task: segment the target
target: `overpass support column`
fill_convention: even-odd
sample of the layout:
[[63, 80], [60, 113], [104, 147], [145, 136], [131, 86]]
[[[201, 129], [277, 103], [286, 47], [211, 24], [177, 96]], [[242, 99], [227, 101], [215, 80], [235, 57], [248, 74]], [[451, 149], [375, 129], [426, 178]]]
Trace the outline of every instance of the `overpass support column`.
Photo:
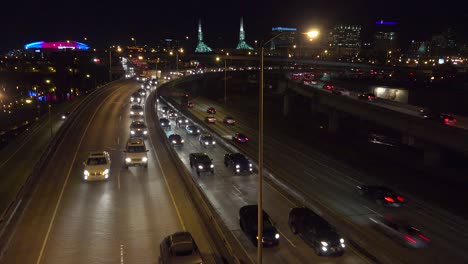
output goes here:
[[435, 146], [430, 146], [430, 145], [424, 147], [424, 165], [429, 166], [436, 166], [440, 164], [441, 162], [441, 153], [443, 151]]
[[337, 133], [339, 129], [339, 115], [338, 111], [334, 109], [330, 109], [329, 113], [328, 128], [329, 132], [333, 133]]
[[286, 92], [283, 96], [283, 116], [287, 116], [289, 114], [290, 110], [290, 106], [292, 98], [290, 93]]

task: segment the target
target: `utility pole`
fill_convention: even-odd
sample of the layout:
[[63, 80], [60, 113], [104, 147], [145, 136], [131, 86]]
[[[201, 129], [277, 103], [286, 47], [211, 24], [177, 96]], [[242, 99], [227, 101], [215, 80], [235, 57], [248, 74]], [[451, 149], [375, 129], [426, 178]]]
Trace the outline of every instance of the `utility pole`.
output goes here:
[[112, 60], [111, 49], [111, 45], [109, 48], [109, 82], [113, 81], [112, 80]]

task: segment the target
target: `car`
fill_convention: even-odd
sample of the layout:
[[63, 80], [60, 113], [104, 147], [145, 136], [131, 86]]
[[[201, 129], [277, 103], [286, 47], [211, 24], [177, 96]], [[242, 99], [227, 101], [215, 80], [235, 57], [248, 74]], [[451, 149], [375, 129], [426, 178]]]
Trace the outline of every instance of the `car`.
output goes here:
[[229, 125], [233, 125], [237, 122], [236, 121], [232, 116], [227, 116], [223, 119], [223, 123]]
[[[245, 205], [239, 209], [239, 224], [241, 229], [253, 244], [257, 247], [258, 237], [258, 205]], [[263, 246], [266, 247], [270, 246], [272, 247], [278, 245], [280, 236], [273, 222], [268, 214], [263, 210], [262, 216], [263, 228], [262, 232], [263, 236], [261, 240]]]
[[217, 120], [214, 116], [206, 116], [205, 118], [205, 122], [212, 124], [215, 124]]
[[241, 133], [236, 133], [232, 136], [232, 140], [236, 142], [242, 143], [246, 143], [249, 139], [248, 137]]
[[175, 110], [171, 109], [169, 109], [166, 113], [166, 117], [170, 119], [175, 119], [178, 115]]
[[143, 100], [142, 97], [139, 92], [135, 92], [131, 94], [130, 98], [130, 102], [133, 103], [142, 103]]
[[214, 107], [210, 107], [207, 109], [207, 113], [212, 114], [216, 114], [216, 109]]
[[212, 163], [212, 159], [205, 153], [190, 153], [189, 155], [190, 167], [193, 168], [195, 167], [197, 175], [200, 175], [201, 172], [205, 172], [208, 171], [212, 173], [210, 174], [214, 174], [214, 164]]
[[402, 244], [403, 246], [411, 248], [425, 248], [429, 246], [431, 241], [420, 229], [410, 224], [405, 220], [388, 216], [373, 216], [369, 218], [376, 228], [391, 238]]
[[216, 142], [211, 134], [204, 133], [199, 136], [199, 141], [200, 145], [204, 147], [205, 148], [211, 146], [215, 146], [216, 144]]
[[160, 118], [159, 121], [162, 128], [167, 129], [171, 129], [171, 127], [170, 120], [166, 118]]
[[132, 104], [130, 108], [130, 117], [134, 118], [135, 117], [143, 117], [144, 115], [144, 110], [142, 106], [137, 104]]
[[146, 138], [148, 133], [148, 130], [146, 125], [143, 121], [139, 120], [137, 121], [132, 121], [130, 125], [130, 137], [142, 137]]
[[227, 167], [231, 166], [235, 173], [246, 172], [244, 171], [251, 172], [253, 171], [253, 166], [252, 164], [243, 154], [239, 153], [226, 153], [224, 156], [224, 163], [226, 167]]
[[84, 168], [83, 172], [84, 180], [88, 181], [101, 180], [105, 180], [109, 178], [110, 172], [110, 168], [111, 162], [109, 153], [106, 151], [91, 151], [89, 154], [87, 159], [83, 162]]
[[388, 187], [377, 185], [361, 185], [357, 187], [358, 193], [362, 196], [372, 201], [374, 201], [378, 204], [390, 207], [401, 207], [405, 205], [405, 199], [400, 195], [396, 193]]
[[362, 93], [358, 95], [358, 99], [363, 100], [369, 101], [373, 101], [377, 99], [377, 96], [375, 94], [367, 92], [363, 92], [365, 93]]
[[330, 84], [324, 84], [322, 88], [326, 90], [330, 90], [330, 91], [334, 89], [334, 86]]
[[202, 257], [202, 255], [195, 241], [190, 232], [183, 231], [179, 231], [172, 234], [164, 238], [160, 244], [160, 249], [159, 264], [172, 264], [177, 263], [182, 264], [205, 263]]
[[199, 135], [201, 130], [200, 129], [198, 126], [194, 125], [188, 125], [185, 127], [188, 134], [191, 135]]
[[441, 113], [440, 116], [441, 121], [445, 124], [450, 125], [456, 124], [457, 120], [452, 114], [446, 113]]
[[181, 135], [175, 134], [170, 134], [168, 138], [170, 143], [171, 143], [172, 146], [183, 146], [184, 142], [184, 140]]
[[61, 114], [61, 119], [64, 120], [68, 118], [68, 117], [71, 113], [72, 112], [68, 111]]
[[170, 109], [170, 107], [165, 105], [164, 105], [160, 107], [161, 111], [163, 114], [167, 114]]
[[350, 94], [350, 92], [344, 88], [340, 87], [335, 87], [331, 90], [332, 92], [332, 94], [340, 95], [345, 96], [349, 96]]
[[339, 235], [334, 227], [330, 223], [307, 207], [295, 207], [290, 210], [288, 220], [288, 224], [292, 233], [300, 236], [307, 244], [313, 248], [318, 256], [329, 255], [343, 255], [346, 247], [344, 239]]
[[150, 81], [150, 85], [155, 86], [159, 83], [158, 82], [157, 79], [151, 79]]
[[148, 78], [144, 75], [143, 74], [139, 74], [138, 76], [137, 74], [136, 80], [140, 82], [145, 82], [147, 79]]
[[151, 89], [151, 85], [149, 81], [147, 82], [146, 82], [141, 85], [141, 89], [144, 90], [144, 94], [139, 91], [141, 90], [138, 90], [143, 97], [147, 94], [149, 94], [149, 92]]
[[196, 105], [192, 102], [190, 101], [188, 103], [187, 101], [187, 106], [188, 108], [192, 108]]
[[178, 116], [176, 119], [176, 123], [178, 127], [184, 127], [188, 125], [189, 124], [189, 120], [186, 117], [182, 116]]
[[148, 164], [147, 151], [146, 146], [144, 140], [139, 138], [129, 138], [127, 141], [124, 152], [125, 154], [125, 167], [127, 168], [131, 166], [142, 166], [146, 168], [147, 168]]
[[145, 97], [147, 92], [144, 88], [141, 88], [136, 91], [140, 94], [140, 96], [144, 98]]

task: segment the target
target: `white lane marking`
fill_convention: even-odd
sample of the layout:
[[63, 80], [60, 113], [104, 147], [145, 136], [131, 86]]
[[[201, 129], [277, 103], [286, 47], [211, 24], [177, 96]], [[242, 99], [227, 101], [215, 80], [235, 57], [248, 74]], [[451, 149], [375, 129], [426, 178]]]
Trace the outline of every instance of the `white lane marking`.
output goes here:
[[367, 206], [363, 206], [372, 212], [380, 216], [383, 216], [381, 214], [373, 210]]
[[120, 137], [118, 135], [117, 140], [117, 145], [120, 145]]
[[281, 235], [283, 237], [295, 248], [296, 248], [296, 245], [290, 240], [278, 229], [278, 231]]
[[122, 115], [119, 116], [119, 121], [123, 120], [122, 119]]
[[103, 104], [103, 103], [107, 101], [106, 99], [110, 97], [113, 93], [108, 94], [105, 98], [98, 106], [89, 121], [82, 135], [78, 145], [71, 164], [68, 171], [66, 178], [61, 190], [58, 200], [54, 209], [52, 217], [49, 223], [48, 229], [44, 238], [38, 258], [36, 262], [36, 264], [40, 264], [43, 256], [48, 239], [58, 211], [64, 192], [65, 189], [69, 179], [73, 165], [76, 161], [77, 155], [79, 151], [84, 138], [96, 114]]
[[119, 170], [117, 178], [118, 182], [118, 188], [120, 191], [120, 172]]
[[318, 179], [318, 177], [312, 174], [313, 173], [307, 170], [304, 170], [304, 173], [309, 176], [314, 180]]
[[121, 244], [120, 247], [120, 263], [123, 264], [124, 262], [124, 245]]
[[233, 184], [234, 189], [241, 195], [242, 195], [242, 192], [234, 185]]

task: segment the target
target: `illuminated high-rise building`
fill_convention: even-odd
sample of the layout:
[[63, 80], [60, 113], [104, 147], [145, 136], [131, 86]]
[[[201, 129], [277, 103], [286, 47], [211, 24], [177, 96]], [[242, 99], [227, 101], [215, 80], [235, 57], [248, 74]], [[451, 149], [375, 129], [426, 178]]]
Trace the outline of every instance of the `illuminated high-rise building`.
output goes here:
[[334, 27], [330, 34], [330, 42], [329, 46], [331, 53], [337, 56], [356, 56], [359, 54], [361, 45], [361, 26], [357, 25], [340, 25]]

